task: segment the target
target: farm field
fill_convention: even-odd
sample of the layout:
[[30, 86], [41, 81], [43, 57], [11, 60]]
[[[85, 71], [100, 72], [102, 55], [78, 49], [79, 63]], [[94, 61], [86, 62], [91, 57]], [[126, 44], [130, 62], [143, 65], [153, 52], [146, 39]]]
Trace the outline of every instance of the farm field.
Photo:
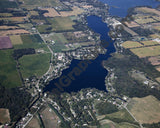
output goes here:
[[141, 43], [145, 46], [156, 45], [160, 44], [156, 41], [148, 40], [150, 41], [141, 41]]
[[60, 16], [60, 14], [53, 8], [44, 8], [40, 10], [47, 10], [49, 12], [42, 14], [46, 17], [53, 17]]
[[160, 11], [158, 11], [158, 10], [146, 7], [140, 7], [135, 9], [138, 9], [136, 10], [143, 12], [144, 13], [155, 14], [160, 16]]
[[138, 27], [141, 26], [133, 21], [130, 22], [125, 22], [126, 25], [130, 28], [134, 27]]
[[40, 33], [53, 32], [57, 32], [70, 31], [75, 29], [71, 26], [75, 25], [75, 23], [68, 17], [57, 17], [53, 18], [49, 19], [51, 18], [47, 18], [48, 22], [52, 25], [38, 25], [37, 28], [38, 29]]
[[19, 27], [15, 26], [10, 26], [2, 25], [4, 26], [0, 26], [0, 30], [2, 30], [13, 29], [17, 29]]
[[149, 46], [151, 47], [138, 48], [134, 49], [130, 49], [131, 51], [132, 52], [140, 58], [149, 57], [153, 56], [157, 56], [160, 55], [160, 46]]
[[0, 16], [3, 17], [8, 17], [13, 16], [12, 13], [0, 13]]
[[5, 123], [9, 123], [10, 121], [10, 114], [8, 109], [0, 108], [0, 123], [4, 124]]
[[139, 24], [145, 24], [155, 22], [157, 21], [152, 18], [147, 18], [141, 19], [143, 18], [139, 19], [136, 19], [135, 22], [137, 22]]
[[39, 124], [39, 122], [36, 116], [34, 116], [31, 121], [27, 124], [26, 128], [41, 128]]
[[156, 123], [160, 121], [160, 101], [158, 101], [155, 97], [150, 95], [151, 96], [149, 96], [142, 98], [133, 98], [130, 103], [129, 103], [127, 107], [129, 110], [138, 121], [143, 124], [143, 123], [147, 123], [151, 124], [152, 123]]
[[155, 56], [157, 57], [151, 57], [148, 59], [151, 63], [153, 65], [160, 65], [160, 56]]
[[50, 53], [45, 53], [47, 54], [38, 54], [30, 55], [26, 55], [19, 59], [19, 61], [21, 65], [20, 69], [22, 74], [23, 78], [29, 78], [31, 76], [36, 76], [40, 77], [41, 76], [45, 73], [46, 73], [49, 68], [50, 63], [50, 59], [51, 55]]
[[22, 39], [21, 41], [21, 36], [19, 35], [14, 35], [10, 36], [10, 38], [12, 45], [16, 45], [23, 44]]
[[119, 111], [114, 113], [108, 114], [107, 114], [105, 118], [108, 119], [112, 120], [113, 122], [114, 120], [117, 121], [124, 122], [135, 123], [135, 121], [128, 112], [124, 109], [123, 109]]
[[10, 39], [8, 36], [5, 36], [1, 37], [0, 35], [0, 50], [3, 49], [8, 49], [13, 47]]
[[132, 41], [127, 41], [125, 42], [121, 45], [125, 48], [131, 48], [142, 47], [143, 45], [138, 42]]
[[42, 118], [45, 128], [57, 128], [58, 127], [58, 123], [59, 119], [57, 115], [55, 114], [53, 110], [48, 107], [47, 107], [40, 113], [42, 116]]
[[85, 11], [80, 8], [74, 6], [72, 9], [74, 11], [62, 11], [61, 10], [60, 15], [63, 17], [74, 16], [72, 15], [77, 16], [79, 14], [83, 13]]
[[2, 56], [4, 57], [0, 59], [0, 83], [6, 87], [9, 88], [11, 88], [19, 86], [22, 84], [18, 73], [16, 69], [16, 63], [12, 56], [13, 50], [0, 50], [0, 56]]
[[17, 2], [5, 0], [0, 0], [0, 7], [1, 9], [8, 8], [17, 8], [18, 7], [16, 3]]
[[160, 35], [156, 34], [152, 34], [148, 36], [153, 39], [158, 38], [160, 38]]
[[0, 18], [0, 20], [5, 20], [13, 22], [24, 22], [25, 21], [25, 17], [9, 17], [5, 18]]
[[14, 29], [16, 30], [12, 30], [0, 31], [0, 36], [14, 35], [19, 34], [29, 34], [30, 32], [23, 29]]
[[160, 73], [160, 67], [158, 67], [160, 66], [156, 67], [156, 71], [157, 69]]

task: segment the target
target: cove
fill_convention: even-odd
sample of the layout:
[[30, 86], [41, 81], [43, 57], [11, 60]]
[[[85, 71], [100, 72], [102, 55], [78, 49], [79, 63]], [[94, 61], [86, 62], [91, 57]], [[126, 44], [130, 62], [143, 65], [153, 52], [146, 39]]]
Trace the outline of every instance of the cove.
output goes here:
[[108, 4], [110, 8], [109, 11], [110, 15], [114, 16], [125, 17], [127, 14], [128, 9], [131, 8], [138, 6], [148, 6], [154, 8], [156, 8], [160, 3], [160, 2], [159, 2], [155, 0], [99, 0], [102, 2]]
[[[97, 33], [101, 34], [100, 35], [100, 39], [109, 43], [108, 47], [107, 48], [106, 47], [107, 51], [105, 55], [99, 55], [95, 60], [91, 60], [92, 64], [88, 64], [88, 66], [85, 71], [82, 72], [81, 75], [77, 76], [74, 81], [73, 79], [70, 85], [67, 87], [63, 87], [64, 91], [67, 92], [76, 92], [84, 88], [95, 88], [97, 89], [106, 91], [105, 82], [105, 78], [107, 75], [107, 70], [103, 68], [102, 63], [103, 60], [107, 60], [110, 56], [111, 53], [115, 52], [114, 44], [110, 37], [108, 36], [109, 28], [108, 28], [106, 23], [102, 22], [102, 18], [95, 16], [88, 16], [87, 19], [88, 27], [90, 28]], [[61, 77], [62, 76], [67, 76], [68, 73], [73, 70], [74, 67], [77, 67], [78, 63], [79, 63], [82, 61], [80, 60], [73, 59], [68, 69], [63, 70]], [[50, 91], [55, 88], [56, 88], [55, 83], [58, 83], [59, 79], [60, 78], [58, 78], [51, 81], [50, 82], [44, 89], [44, 91]]]

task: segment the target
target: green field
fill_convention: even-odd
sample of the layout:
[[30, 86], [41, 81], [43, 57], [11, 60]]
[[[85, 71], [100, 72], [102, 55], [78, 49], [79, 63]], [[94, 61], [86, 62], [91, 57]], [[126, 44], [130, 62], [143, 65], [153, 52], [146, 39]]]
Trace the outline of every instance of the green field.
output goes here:
[[20, 69], [22, 74], [23, 78], [27, 78], [34, 75], [34, 76], [38, 76], [39, 77], [43, 75], [45, 73], [46, 73], [49, 68], [51, 54], [47, 53], [48, 54], [38, 54], [30, 55], [26, 55], [19, 59], [19, 61], [21, 65]]
[[51, 24], [49, 25], [38, 25], [37, 28], [40, 33], [56, 32], [70, 31], [75, 29], [71, 26], [75, 25], [75, 23], [70, 19], [72, 18], [66, 17], [56, 17], [54, 18], [47, 18], [47, 21]]
[[14, 45], [14, 49], [18, 49], [29, 48], [39, 49], [43, 49], [43, 50], [48, 52], [49, 51], [46, 44], [44, 43], [39, 35], [35, 34], [36, 35], [21, 35], [21, 39], [23, 43], [24, 44]]
[[8, 8], [17, 8], [18, 7], [16, 3], [17, 2], [5, 0], [0, 0], [0, 7], [1, 9]]
[[124, 122], [135, 123], [135, 121], [128, 112], [124, 109], [123, 109], [119, 111], [111, 114], [107, 114], [105, 118], [108, 119], [109, 119], [117, 123]]
[[0, 50], [0, 57], [1, 55], [0, 64], [0, 84], [6, 87], [11, 88], [19, 86], [22, 84], [18, 73], [16, 69], [16, 63], [12, 56], [13, 50]]

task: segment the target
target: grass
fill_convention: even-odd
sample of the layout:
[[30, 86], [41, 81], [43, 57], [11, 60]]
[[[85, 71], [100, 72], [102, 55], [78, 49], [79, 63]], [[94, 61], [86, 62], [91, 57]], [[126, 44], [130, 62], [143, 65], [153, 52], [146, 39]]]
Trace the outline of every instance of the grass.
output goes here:
[[18, 73], [16, 69], [16, 63], [12, 56], [13, 50], [0, 50], [0, 57], [1, 55], [0, 64], [0, 81], [1, 85], [2, 85], [8, 88], [13, 88], [21, 85], [22, 84]]
[[10, 38], [12, 45], [24, 44], [23, 43], [21, 39], [20, 35], [12, 35], [11, 37], [10, 35]]
[[160, 122], [160, 101], [159, 101], [153, 96], [146, 96], [148, 97], [140, 98], [133, 98], [130, 103], [129, 103], [127, 107], [136, 119], [141, 123], [150, 123], [148, 124]]
[[50, 56], [52, 55], [48, 53], [46, 54], [39, 54], [29, 55], [23, 56], [23, 57], [19, 59], [19, 61], [21, 65], [20, 69], [22, 74], [23, 78], [29, 78], [31, 76], [36, 76], [40, 77], [41, 76], [45, 73], [46, 73], [49, 68], [50, 60]]
[[160, 55], [160, 46], [150, 46], [152, 47], [147, 47], [132, 49], [130, 49], [134, 54], [141, 58], [147, 57]]
[[158, 42], [150, 40], [151, 41], [141, 41], [142, 44], [146, 46], [155, 45], [160, 44]]
[[40, 125], [38, 120], [36, 116], [34, 116], [30, 122], [26, 125], [26, 128], [40, 128]]
[[107, 114], [105, 118], [108, 119], [109, 119], [117, 123], [124, 122], [135, 123], [135, 121], [128, 112], [124, 109], [123, 109], [119, 111], [111, 114]]
[[124, 122], [122, 123], [120, 123], [118, 124], [119, 128], [141, 128], [139, 126], [132, 124]]
[[138, 42], [132, 41], [127, 41], [125, 42], [121, 45], [125, 48], [134, 48], [144, 46]]

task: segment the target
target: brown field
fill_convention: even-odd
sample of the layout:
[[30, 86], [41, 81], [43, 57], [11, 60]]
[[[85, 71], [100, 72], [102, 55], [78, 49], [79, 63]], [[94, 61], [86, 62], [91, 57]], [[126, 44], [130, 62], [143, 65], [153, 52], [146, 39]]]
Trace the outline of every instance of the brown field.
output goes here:
[[127, 41], [125, 42], [121, 45], [125, 48], [131, 48], [142, 47], [143, 45], [138, 42], [132, 41]]
[[10, 39], [12, 43], [12, 45], [24, 44], [23, 43], [21, 39], [21, 36], [19, 35], [12, 35], [11, 37], [10, 35]]
[[132, 98], [131, 102], [129, 103], [127, 107], [129, 110], [138, 121], [143, 124], [143, 123], [147, 123], [151, 124], [152, 123], [156, 123], [160, 122], [160, 101], [158, 100], [153, 96], [146, 96], [148, 97], [140, 98]]
[[91, 5], [86, 5], [82, 6], [83, 8], [88, 9], [94, 7]]
[[160, 84], [160, 77], [157, 77], [156, 79]]
[[31, 19], [31, 21], [37, 24], [43, 24], [47, 22], [44, 20], [35, 19]]
[[147, 57], [156, 56], [160, 55], [160, 46], [150, 46], [152, 47], [147, 47], [132, 49], [130, 49], [134, 54], [141, 58]]
[[0, 37], [0, 49], [5, 49], [12, 48], [13, 47], [11, 41], [8, 36], [2, 36], [4, 37]]
[[152, 34], [148, 36], [153, 39], [160, 38], [160, 35], [156, 34]]
[[8, 26], [2, 25], [4, 26], [0, 26], [0, 29], [4, 29], [2, 30], [9, 29], [17, 29], [19, 27], [15, 26]]
[[38, 16], [40, 14], [36, 11], [29, 11], [30, 15]]
[[148, 18], [142, 19], [144, 18], [140, 19], [142, 18], [138, 19], [135, 19], [135, 23], [136, 22], [139, 24], [145, 24], [149, 23], [156, 22], [153, 18]]
[[129, 22], [125, 22], [125, 24], [130, 28], [137, 27], [141, 26], [140, 25], [133, 21]]
[[153, 23], [150, 25], [155, 26], [160, 26], [160, 22], [156, 23]]
[[46, 17], [53, 17], [60, 16], [60, 14], [53, 8], [44, 8], [41, 10], [47, 10], [49, 12], [47, 13], [42, 14]]
[[156, 70], [160, 72], [160, 67], [156, 67]]
[[37, 118], [34, 116], [31, 121], [27, 124], [26, 128], [40, 128], [40, 126]]
[[140, 7], [135, 9], [139, 10], [137, 11], [141, 11], [145, 13], [149, 13], [153, 14], [153, 13], [160, 16], [160, 11], [158, 11], [158, 10], [146, 7]]
[[7, 18], [0, 18], [0, 20], [6, 20], [14, 22], [24, 22], [26, 17], [9, 17]]
[[83, 10], [82, 9], [77, 7], [73, 7], [72, 10], [74, 11], [61, 11], [60, 13], [62, 17], [73, 16], [73, 15], [76, 16], [79, 14], [83, 13], [85, 11]]
[[0, 36], [14, 35], [21, 34], [29, 34], [30, 32], [23, 29], [15, 29], [17, 30], [12, 30], [0, 31]]
[[41, 112], [42, 118], [42, 119], [46, 128], [57, 128], [58, 127], [58, 123], [59, 119], [56, 114], [55, 114], [53, 110], [52, 110], [48, 107], [47, 107]]
[[156, 41], [148, 40], [150, 41], [141, 41], [141, 43], [145, 46], [155, 45], [160, 44]]
[[153, 26], [153, 29], [155, 29], [159, 31], [160, 31], [160, 26]]
[[10, 121], [10, 114], [8, 109], [0, 108], [0, 123], [4, 124], [5, 123], [9, 123]]
[[160, 65], [160, 56], [155, 56], [157, 57], [151, 57], [148, 59], [151, 63], [153, 65]]

